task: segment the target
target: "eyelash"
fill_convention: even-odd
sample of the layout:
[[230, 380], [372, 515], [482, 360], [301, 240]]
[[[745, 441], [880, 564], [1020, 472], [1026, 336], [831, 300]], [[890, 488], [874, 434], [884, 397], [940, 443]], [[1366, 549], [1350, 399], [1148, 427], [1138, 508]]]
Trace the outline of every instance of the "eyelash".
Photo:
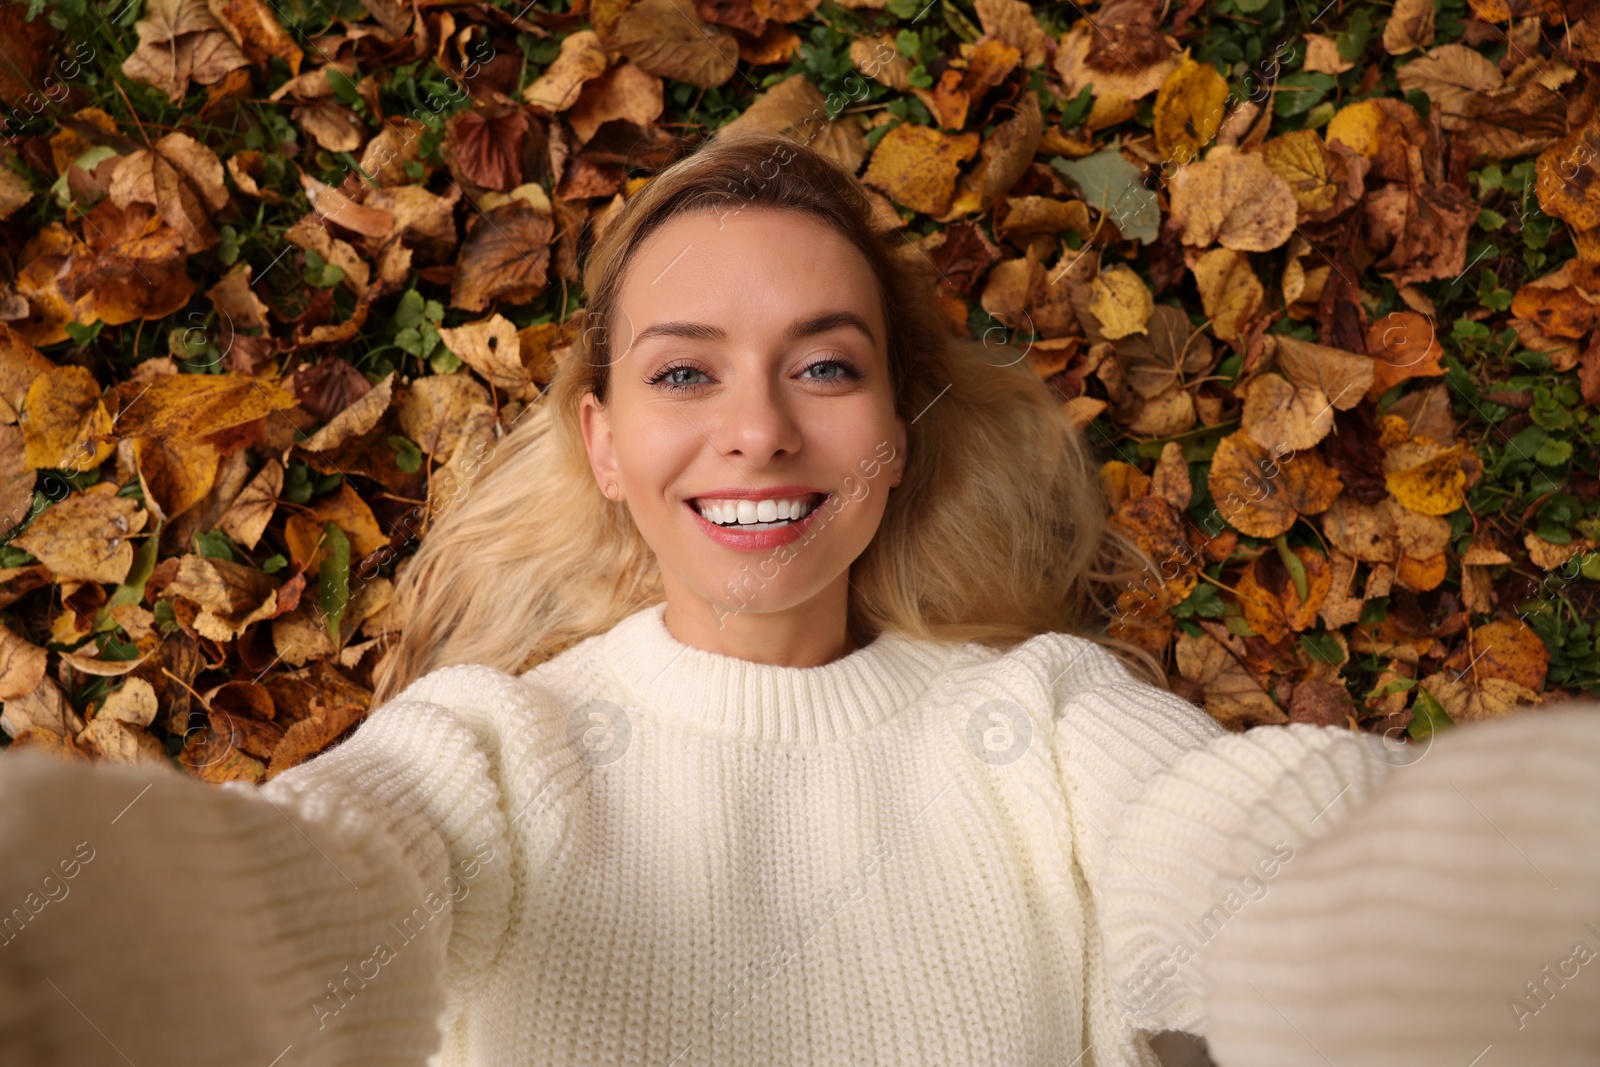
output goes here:
[[[672, 392], [686, 392], [697, 388], [704, 383], [676, 383], [666, 380], [674, 372], [682, 369], [699, 370], [694, 364], [684, 361], [679, 361], [664, 368], [646, 382], [650, 385], [659, 385]], [[827, 385], [837, 381], [860, 380], [862, 376], [858, 369], [846, 359], [830, 357], [813, 362], [802, 369], [801, 374], [820, 366], [837, 365], [841, 370], [841, 375], [833, 379], [811, 379]]]

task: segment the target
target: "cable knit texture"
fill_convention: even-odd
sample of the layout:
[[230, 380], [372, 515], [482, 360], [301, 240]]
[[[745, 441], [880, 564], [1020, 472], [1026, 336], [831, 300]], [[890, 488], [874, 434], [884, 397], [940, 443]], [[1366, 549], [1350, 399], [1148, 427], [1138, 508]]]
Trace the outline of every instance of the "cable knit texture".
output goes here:
[[[1438, 879], [1469, 874], [1446, 848], [1408, 852], [1384, 834], [1412, 816], [1401, 800], [1359, 833], [1356, 820], [1408, 774], [1382, 745], [1343, 728], [1271, 727], [1233, 735], [1187, 701], [1137, 680], [1109, 653], [1083, 638], [1046, 633], [1001, 653], [974, 643], [936, 644], [888, 634], [830, 664], [805, 669], [764, 665], [685, 646], [667, 632], [657, 603], [518, 678], [482, 665], [436, 669], [372, 712], [345, 742], [262, 786], [205, 787], [166, 768], [69, 765], [24, 752], [0, 758], [0, 805], [29, 816], [0, 820], [0, 902], [23, 910], [0, 949], [0, 1063], [346, 1065], [645, 1065], [748, 1064], [1157, 1065], [1147, 1034], [1174, 1028], [1223, 1035], [1237, 1064], [1305, 1063], [1258, 1009], [1247, 976], [1292, 1013], [1316, 1013], [1321, 985], [1280, 950], [1321, 957], [1347, 927], [1300, 924], [1366, 884], [1352, 862], [1381, 862], [1387, 889], [1456, 900], [1457, 921], [1493, 925], [1507, 910], [1509, 882], [1475, 897], [1449, 898]], [[1412, 960], [1455, 964], [1454, 955], [1410, 956], [1410, 916], [1384, 914], [1389, 926], [1353, 946], [1397, 945], [1387, 968], [1347, 966], [1336, 988], [1393, 1022], [1410, 991], [1439, 980]], [[1542, 855], [1572, 895], [1539, 898], [1544, 933], [1569, 920], [1594, 867]], [[1448, 734], [1428, 760], [1468, 781], [1484, 780], [1495, 746], [1450, 746]], [[60, 900], [34, 906], [42, 880], [84, 840], [94, 849]], [[1580, 733], [1522, 726], [1519, 782], [1539, 776], [1532, 761]], [[1495, 829], [1458, 820], [1448, 830], [1498, 876]], [[1581, 801], [1598, 799], [1571, 756], [1554, 782]]]

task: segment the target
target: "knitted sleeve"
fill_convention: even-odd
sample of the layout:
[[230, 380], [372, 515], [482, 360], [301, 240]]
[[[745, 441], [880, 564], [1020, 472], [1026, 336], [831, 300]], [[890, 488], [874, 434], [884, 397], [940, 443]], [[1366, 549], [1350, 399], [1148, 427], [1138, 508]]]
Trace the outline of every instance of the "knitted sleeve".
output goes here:
[[259, 787], [238, 782], [209, 787], [165, 765], [78, 765], [19, 750], [0, 759], [0, 924], [0, 1046], [33, 1064], [188, 1064], [421, 1065], [439, 1048], [441, 1015], [472, 993], [508, 923], [513, 867], [492, 750], [472, 716], [423, 698], [417, 685], [369, 713], [347, 741]]

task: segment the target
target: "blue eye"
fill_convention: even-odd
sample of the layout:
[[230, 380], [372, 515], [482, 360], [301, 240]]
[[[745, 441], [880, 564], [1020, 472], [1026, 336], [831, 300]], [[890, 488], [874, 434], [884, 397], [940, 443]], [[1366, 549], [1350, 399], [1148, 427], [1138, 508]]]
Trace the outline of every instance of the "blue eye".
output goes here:
[[[647, 380], [647, 384], [662, 387], [671, 392], [688, 392], [700, 387], [705, 382], [685, 381], [672, 377], [682, 370], [694, 374], [705, 374], [692, 363], [679, 361], [663, 368]], [[804, 375], [820, 367], [836, 367], [835, 374], [819, 377], [812, 377], [808, 380], [824, 383], [861, 380], [863, 374], [847, 359], [830, 357], [816, 361], [799, 372]]]

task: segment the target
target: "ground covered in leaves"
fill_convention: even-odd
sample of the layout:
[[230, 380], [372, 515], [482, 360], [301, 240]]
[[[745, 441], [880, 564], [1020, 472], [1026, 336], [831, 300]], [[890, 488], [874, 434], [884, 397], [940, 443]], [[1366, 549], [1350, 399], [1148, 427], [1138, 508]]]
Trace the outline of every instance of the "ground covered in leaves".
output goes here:
[[391, 594], [397, 570], [570, 353], [581, 320], [580, 253], [627, 198], [710, 131], [730, 124], [788, 132], [863, 177], [881, 217], [934, 264], [952, 331], [1013, 348], [1100, 448], [1114, 517], [1157, 565], [1148, 582], [1121, 590], [1105, 628], [1162, 656], [1179, 690], [1231, 727], [1304, 720], [1409, 736], [1599, 690], [1600, 403], [1600, 4], [1582, 0], [1107, 1], [1088, 8], [995, 0], [585, 0], [527, 5], [497, 0], [34, 0], [0, 6], [0, 99], [7, 108], [0, 227], [0, 740], [72, 758], [175, 761], [205, 780], [265, 780], [332, 744], [366, 712], [383, 639], [405, 625]]

